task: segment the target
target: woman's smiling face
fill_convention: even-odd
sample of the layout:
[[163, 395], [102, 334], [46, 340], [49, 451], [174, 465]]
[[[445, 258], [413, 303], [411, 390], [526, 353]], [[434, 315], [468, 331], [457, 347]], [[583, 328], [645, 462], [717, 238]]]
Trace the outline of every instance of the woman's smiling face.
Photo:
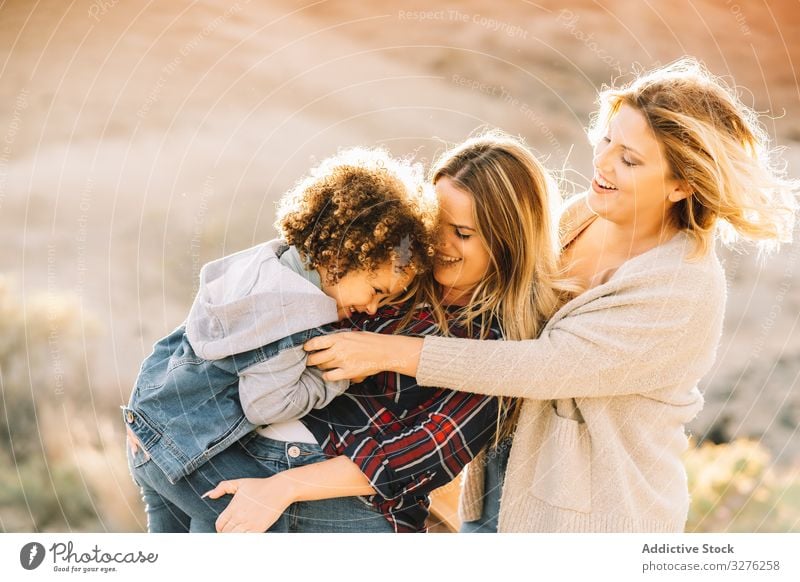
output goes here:
[[437, 250], [434, 263], [434, 279], [444, 288], [443, 302], [447, 304], [466, 304], [476, 286], [486, 275], [490, 267], [490, 256], [488, 248], [478, 232], [474, 216], [474, 200], [471, 194], [460, 189], [447, 177], [441, 177], [435, 185], [439, 206], [439, 226]]
[[605, 136], [594, 146], [594, 172], [588, 202], [590, 207], [600, 216], [612, 222], [648, 230], [661, 225], [674, 203], [687, 197], [679, 181], [673, 177], [661, 145], [641, 112], [627, 105], [622, 105], [616, 115], [611, 119]]

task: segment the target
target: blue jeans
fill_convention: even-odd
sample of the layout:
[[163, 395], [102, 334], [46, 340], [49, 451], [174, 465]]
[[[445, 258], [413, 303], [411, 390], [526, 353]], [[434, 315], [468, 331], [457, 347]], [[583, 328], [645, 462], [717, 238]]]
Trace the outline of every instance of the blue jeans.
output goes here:
[[484, 491], [482, 513], [479, 520], [463, 522], [459, 533], [497, 533], [501, 494], [512, 440], [508, 438], [502, 441], [496, 446], [487, 450], [486, 463], [484, 470]]
[[[216, 519], [232, 499], [229, 495], [216, 500], [201, 499], [201, 495], [216, 486], [220, 481], [241, 478], [257, 478], [268, 477], [288, 469], [325, 460], [326, 456], [317, 444], [276, 441], [252, 433], [213, 458], [186, 477], [173, 484], [169, 482], [161, 469], [151, 460], [146, 459], [141, 447], [134, 456], [128, 447], [129, 466], [134, 480], [140, 488], [148, 519], [148, 532], [214, 532]], [[326, 500], [291, 504], [268, 532], [341, 532], [346, 533], [393, 532], [392, 526], [379, 511], [360, 497], [344, 497]]]

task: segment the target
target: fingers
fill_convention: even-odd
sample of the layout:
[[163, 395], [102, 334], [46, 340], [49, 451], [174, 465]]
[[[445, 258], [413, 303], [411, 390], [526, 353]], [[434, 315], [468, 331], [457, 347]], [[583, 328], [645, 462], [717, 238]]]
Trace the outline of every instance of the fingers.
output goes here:
[[215, 523], [216, 531], [219, 533], [230, 533], [233, 526], [230, 515], [229, 509], [227, 509], [221, 513]]
[[323, 335], [311, 339], [307, 341], [304, 345], [304, 351], [315, 351], [328, 349], [330, 347], [335, 343], [333, 335]]
[[148, 452], [142, 447], [140, 442], [138, 438], [132, 431], [130, 427], [126, 426], [127, 439], [128, 445], [130, 449], [132, 454], [135, 455], [141, 446], [145, 459], [149, 460], [150, 456]]
[[335, 366], [336, 357], [330, 349], [325, 350], [308, 354], [306, 364], [308, 366], [315, 366], [321, 369], [329, 369]]
[[255, 530], [251, 530], [244, 524], [231, 524], [230, 522], [221, 529], [217, 529], [218, 533], [255, 533]]
[[242, 523], [234, 514], [234, 512], [229, 505], [219, 516], [215, 523], [215, 528], [218, 533], [249, 533], [257, 531], [249, 528], [246, 518]]
[[137, 440], [130, 428], [126, 426], [126, 437], [127, 443], [132, 454], [136, 455], [135, 454], [138, 448]]
[[238, 487], [238, 480], [232, 480], [230, 481], [222, 481], [213, 489], [203, 494], [200, 498], [207, 498], [216, 499], [228, 494], [232, 495], [236, 494]]

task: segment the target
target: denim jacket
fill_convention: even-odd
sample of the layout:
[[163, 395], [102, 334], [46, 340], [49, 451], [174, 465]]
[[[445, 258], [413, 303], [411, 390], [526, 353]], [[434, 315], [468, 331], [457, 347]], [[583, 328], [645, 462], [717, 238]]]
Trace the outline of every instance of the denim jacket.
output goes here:
[[128, 406], [123, 408], [123, 418], [153, 460], [172, 483], [191, 472], [258, 426], [300, 418], [315, 408], [322, 408], [349, 386], [347, 381], [325, 382], [319, 369], [306, 367], [306, 355], [301, 345], [308, 339], [334, 330], [321, 327], [337, 319], [335, 302], [306, 279], [281, 262], [280, 256], [290, 248], [280, 241], [272, 241], [205, 265], [201, 273], [199, 291], [186, 322], [155, 344], [153, 351], [141, 366]]

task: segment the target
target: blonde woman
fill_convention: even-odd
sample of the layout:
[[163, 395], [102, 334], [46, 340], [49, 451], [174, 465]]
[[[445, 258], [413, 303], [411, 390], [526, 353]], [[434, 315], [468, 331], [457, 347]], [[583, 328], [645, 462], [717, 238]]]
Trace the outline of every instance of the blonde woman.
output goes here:
[[[484, 447], [495, 442], [499, 423], [513, 415], [512, 399], [419, 387], [413, 377], [381, 372], [364, 383], [354, 386], [322, 409], [296, 422], [314, 436], [316, 443], [330, 459], [297, 467], [282, 456], [287, 446], [303, 450], [299, 444], [261, 441], [257, 446], [276, 452], [275, 459], [285, 469], [266, 479], [237, 479], [221, 482], [207, 497], [218, 500], [226, 494], [235, 495], [217, 521], [218, 531], [284, 531], [283, 523], [300, 524], [291, 531], [309, 531], [317, 524], [351, 520], [347, 510], [354, 496], [360, 496], [384, 515], [392, 532], [424, 531], [431, 491], [451, 481]], [[534, 338], [559, 305], [555, 238], [550, 207], [554, 193], [545, 169], [519, 141], [495, 132], [477, 137], [444, 154], [432, 172], [439, 205], [439, 240], [433, 275], [422, 288], [409, 313], [387, 306], [368, 319], [355, 315], [352, 324], [387, 333], [400, 332], [417, 336], [433, 334], [492, 339], [501, 337], [518, 340]], [[272, 430], [297, 434], [296, 427], [272, 426]], [[314, 531], [340, 530], [334, 526]]]
[[[388, 370], [415, 376], [421, 385], [446, 387], [475, 393], [524, 399], [508, 461], [499, 513], [500, 532], [682, 532], [689, 507], [686, 474], [680, 458], [687, 445], [684, 425], [695, 417], [704, 402], [696, 384], [713, 363], [721, 331], [726, 295], [724, 273], [713, 248], [717, 235], [730, 244], [740, 239], [759, 241], [765, 249], [790, 238], [795, 218], [797, 185], [775, 168], [764, 130], [753, 111], [694, 60], [686, 59], [646, 74], [624, 88], [603, 90], [590, 136], [595, 147], [592, 189], [569, 206], [562, 219], [562, 263], [568, 274], [582, 282], [585, 290], [559, 309], [537, 339], [489, 343], [465, 339], [388, 337], [356, 333], [308, 341], [309, 363], [331, 370], [324, 377], [338, 379]], [[482, 463], [474, 463], [467, 475], [461, 510], [466, 521], [478, 519], [483, 505]]]

